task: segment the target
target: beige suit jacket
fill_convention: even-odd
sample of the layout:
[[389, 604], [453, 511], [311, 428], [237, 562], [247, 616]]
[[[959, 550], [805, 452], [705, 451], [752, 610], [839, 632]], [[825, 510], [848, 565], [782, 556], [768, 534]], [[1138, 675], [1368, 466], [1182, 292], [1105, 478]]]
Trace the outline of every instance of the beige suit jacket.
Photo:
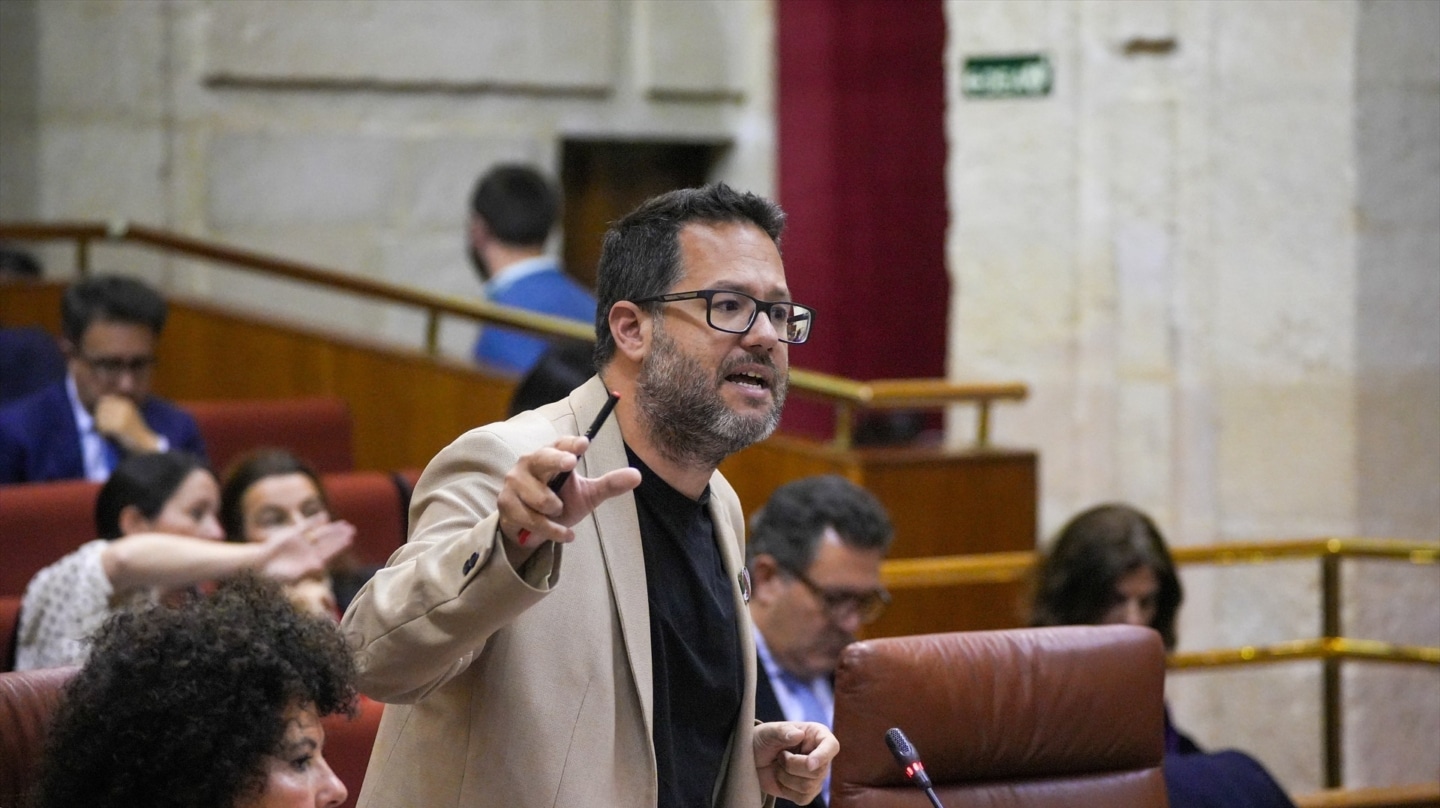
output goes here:
[[[360, 799], [360, 808], [553, 808], [630, 808], [656, 805], [657, 778], [652, 736], [652, 675], [646, 578], [634, 498], [628, 494], [609, 500], [575, 527], [575, 540], [567, 545], [547, 545], [516, 573], [499, 544], [495, 503], [505, 475], [521, 456], [587, 427], [605, 400], [604, 385], [594, 377], [566, 400], [468, 432], [437, 455], [421, 476], [411, 501], [411, 538], [358, 594], [341, 623], [357, 652], [362, 692], [387, 703]], [[711, 480], [711, 509], [718, 544], [734, 593], [746, 686], [714, 804], [723, 808], [754, 808], [763, 804], [752, 752], [755, 679], [753, 636], [737, 577], [743, 564], [743, 514], [734, 490], [717, 472]], [[628, 464], [620, 431], [612, 418], [594, 440], [575, 472], [592, 477]]]

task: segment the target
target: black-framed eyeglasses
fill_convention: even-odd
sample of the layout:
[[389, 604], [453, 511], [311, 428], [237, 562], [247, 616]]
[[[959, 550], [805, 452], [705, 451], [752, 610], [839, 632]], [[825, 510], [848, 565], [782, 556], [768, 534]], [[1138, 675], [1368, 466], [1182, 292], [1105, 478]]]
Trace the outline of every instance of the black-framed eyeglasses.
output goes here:
[[135, 377], [145, 377], [154, 369], [156, 362], [156, 357], [152, 356], [120, 357], [90, 357], [83, 354], [77, 354], [78, 358], [83, 362], [99, 377], [110, 380], [116, 380], [128, 373]]
[[821, 600], [827, 616], [833, 621], [838, 623], [853, 615], [858, 616], [862, 625], [871, 623], [880, 617], [889, 605], [891, 598], [888, 592], [882, 588], [861, 592], [829, 589], [819, 586], [803, 573], [782, 567], [787, 574], [800, 582], [814, 595]]
[[745, 334], [751, 329], [760, 311], [764, 310], [780, 341], [799, 345], [807, 340], [814, 323], [815, 313], [810, 307], [788, 301], [763, 301], [744, 293], [731, 290], [705, 289], [643, 298], [631, 301], [636, 304], [675, 302], [694, 299], [705, 299], [707, 306], [707, 323], [711, 328], [728, 333]]

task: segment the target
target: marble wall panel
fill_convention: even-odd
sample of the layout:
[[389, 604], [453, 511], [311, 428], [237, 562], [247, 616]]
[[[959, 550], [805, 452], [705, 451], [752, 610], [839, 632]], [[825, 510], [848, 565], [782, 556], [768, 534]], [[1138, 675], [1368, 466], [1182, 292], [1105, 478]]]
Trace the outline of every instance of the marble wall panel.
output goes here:
[[615, 69], [615, 3], [605, 0], [489, 0], [484, 4], [454, 0], [399, 3], [382, 0], [230, 0], [209, 3], [206, 80], [232, 83], [323, 84], [337, 86], [441, 86], [540, 89], [562, 93], [609, 92]]

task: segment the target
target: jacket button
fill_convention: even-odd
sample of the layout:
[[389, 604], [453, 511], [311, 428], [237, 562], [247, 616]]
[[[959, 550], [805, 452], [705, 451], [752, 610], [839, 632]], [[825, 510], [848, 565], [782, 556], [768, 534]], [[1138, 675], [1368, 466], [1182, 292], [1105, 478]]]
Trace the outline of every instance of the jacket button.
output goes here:
[[462, 569], [462, 574], [466, 574], [468, 575], [478, 562], [479, 558], [478, 552], [472, 554], [464, 563]]

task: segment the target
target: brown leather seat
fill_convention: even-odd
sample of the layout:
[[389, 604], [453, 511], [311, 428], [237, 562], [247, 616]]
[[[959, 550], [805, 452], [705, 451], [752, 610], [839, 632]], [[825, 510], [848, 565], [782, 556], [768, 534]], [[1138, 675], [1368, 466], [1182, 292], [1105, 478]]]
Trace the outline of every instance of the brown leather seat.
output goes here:
[[278, 399], [194, 401], [182, 402], [181, 406], [195, 418], [205, 443], [210, 464], [217, 474], [223, 474], [232, 461], [253, 449], [269, 446], [286, 448], [304, 460], [320, 473], [346, 471], [354, 468], [352, 437], [353, 427], [349, 406], [344, 399], [333, 396], [312, 396]]
[[36, 782], [50, 720], [59, 702], [64, 685], [77, 668], [59, 668], [20, 672], [0, 673], [0, 807], [25, 805]]
[[94, 510], [100, 484], [86, 481], [58, 481], [0, 486], [0, 553], [5, 560], [0, 566], [0, 595], [21, 595], [33, 574], [96, 537]]
[[834, 730], [843, 747], [833, 766], [830, 804], [835, 808], [878, 808], [925, 805], [927, 800], [907, 781], [884, 740], [888, 728], [900, 727], [918, 750], [945, 808], [1005, 806], [1009, 808], [1071, 808], [1075, 806], [1162, 808], [1167, 805], [1162, 771], [1164, 650], [1157, 632], [1129, 626], [1083, 626], [923, 635], [856, 642], [844, 651], [836, 676]]

